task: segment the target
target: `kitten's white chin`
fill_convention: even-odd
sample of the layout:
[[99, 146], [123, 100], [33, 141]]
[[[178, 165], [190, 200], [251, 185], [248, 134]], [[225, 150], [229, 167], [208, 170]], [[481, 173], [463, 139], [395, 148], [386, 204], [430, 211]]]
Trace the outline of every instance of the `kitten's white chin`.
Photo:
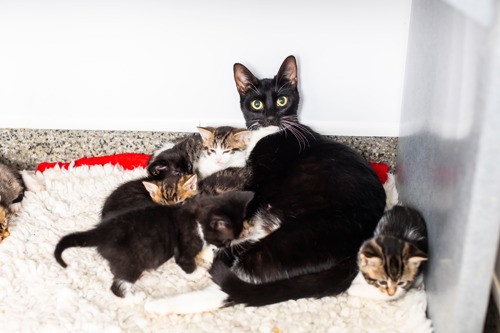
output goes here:
[[359, 272], [351, 284], [349, 288], [346, 292], [348, 295], [353, 296], [376, 300], [385, 301], [390, 301], [395, 300], [400, 298], [406, 294], [406, 290], [403, 288], [398, 288], [396, 293], [394, 295], [390, 296], [382, 292], [377, 288], [367, 283], [363, 276], [361, 272]]

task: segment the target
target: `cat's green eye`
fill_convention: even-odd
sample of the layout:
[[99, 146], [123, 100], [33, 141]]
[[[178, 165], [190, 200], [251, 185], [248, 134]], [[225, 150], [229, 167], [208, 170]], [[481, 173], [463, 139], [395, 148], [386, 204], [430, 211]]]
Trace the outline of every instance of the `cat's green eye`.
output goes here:
[[288, 100], [289, 99], [285, 96], [282, 96], [278, 97], [277, 101], [277, 105], [281, 107], [285, 106], [287, 104]]
[[263, 109], [264, 105], [260, 100], [253, 100], [251, 103], [252, 108], [256, 110], [260, 110]]
[[402, 286], [406, 284], [406, 282], [404, 281], [400, 281], [396, 284], [399, 286]]
[[382, 286], [387, 286], [387, 281], [378, 281], [378, 284]]

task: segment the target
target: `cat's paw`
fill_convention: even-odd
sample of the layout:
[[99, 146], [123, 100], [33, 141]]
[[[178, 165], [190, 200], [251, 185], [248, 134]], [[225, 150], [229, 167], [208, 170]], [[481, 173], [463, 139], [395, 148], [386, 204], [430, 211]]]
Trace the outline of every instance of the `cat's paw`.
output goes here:
[[163, 298], [165, 299], [161, 299], [146, 301], [146, 302], [144, 306], [144, 309], [147, 314], [160, 316], [164, 316], [169, 314], [172, 313], [174, 306], [171, 299], [167, 299]]

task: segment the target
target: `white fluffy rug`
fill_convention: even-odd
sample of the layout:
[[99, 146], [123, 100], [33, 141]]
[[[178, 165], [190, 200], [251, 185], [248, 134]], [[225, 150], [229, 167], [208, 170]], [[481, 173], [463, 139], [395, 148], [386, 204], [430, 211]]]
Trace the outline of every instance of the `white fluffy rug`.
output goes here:
[[400, 300], [392, 302], [375, 301], [349, 296], [328, 297], [319, 300], [307, 299], [286, 302], [258, 308], [232, 307], [212, 312], [193, 315], [157, 317], [150, 316], [142, 310], [146, 297], [158, 297], [195, 289], [204, 285], [208, 280], [207, 275], [195, 281], [191, 280], [170, 260], [156, 271], [145, 273], [135, 286], [134, 296], [123, 299], [115, 297], [110, 290], [112, 277], [107, 264], [97, 253], [94, 248], [70, 248], [64, 252], [64, 257], [69, 266], [65, 269], [58, 265], [53, 256], [53, 250], [60, 237], [71, 232], [89, 229], [98, 222], [98, 215], [104, 198], [120, 183], [146, 174], [143, 168], [125, 172], [121, 167], [99, 166], [71, 168], [67, 170], [51, 169], [33, 176], [43, 188], [36, 191], [28, 191], [23, 202], [23, 208], [13, 219], [10, 225], [11, 236], [0, 244], [0, 332], [175, 332], [335, 332], [432, 332], [431, 321], [426, 318], [426, 295], [424, 290], [413, 290]]

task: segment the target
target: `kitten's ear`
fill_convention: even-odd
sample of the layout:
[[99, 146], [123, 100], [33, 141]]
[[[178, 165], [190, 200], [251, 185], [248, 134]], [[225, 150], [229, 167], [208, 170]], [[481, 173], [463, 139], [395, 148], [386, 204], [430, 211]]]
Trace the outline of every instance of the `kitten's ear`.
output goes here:
[[428, 260], [428, 258], [426, 257], [414, 256], [409, 258], [408, 261], [410, 264], [416, 266], [414, 267], [419, 267], [422, 262]]
[[297, 68], [295, 56], [291, 55], [285, 59], [280, 68], [277, 75], [277, 79], [279, 80], [283, 78], [289, 81], [292, 87], [296, 88], [298, 80], [297, 75]]
[[197, 127], [198, 130], [204, 142], [206, 142], [210, 140], [213, 136], [213, 133], [214, 129], [209, 127]]
[[424, 261], [428, 260], [428, 258], [427, 254], [422, 251], [415, 246], [411, 245], [409, 249], [408, 260], [408, 262], [418, 268], [420, 264]]
[[142, 182], [149, 194], [150, 194], [151, 198], [155, 198], [158, 188], [159, 187], [155, 184], [151, 182], [144, 181]]
[[414, 245], [407, 243], [407, 249], [405, 249], [406, 255], [408, 259], [408, 263], [409, 263], [417, 267], [424, 261], [428, 260], [428, 258], [427, 254]]
[[373, 267], [378, 266], [382, 264], [381, 254], [381, 248], [377, 243], [375, 239], [371, 239], [364, 242], [361, 247], [358, 256], [358, 261], [361, 267]]
[[369, 257], [362, 253], [360, 253], [358, 257], [358, 260], [361, 267], [366, 267], [364, 268], [380, 266], [382, 263], [382, 262], [381, 258], [377, 257]]
[[232, 192], [237, 199], [243, 206], [243, 216], [246, 216], [246, 212], [248, 205], [254, 197], [255, 193], [251, 191], [235, 191], [237, 192]]
[[243, 64], [235, 63], [233, 67], [235, 83], [238, 91], [240, 95], [244, 95], [251, 87], [257, 83], [257, 79]]
[[193, 175], [191, 175], [184, 184], [183, 187], [185, 189], [193, 192], [197, 191], [198, 186], [197, 185], [197, 175], [195, 174]]
[[237, 140], [246, 145], [247, 144], [249, 144], [252, 137], [252, 131], [248, 130], [244, 130], [234, 134], [234, 136]]

